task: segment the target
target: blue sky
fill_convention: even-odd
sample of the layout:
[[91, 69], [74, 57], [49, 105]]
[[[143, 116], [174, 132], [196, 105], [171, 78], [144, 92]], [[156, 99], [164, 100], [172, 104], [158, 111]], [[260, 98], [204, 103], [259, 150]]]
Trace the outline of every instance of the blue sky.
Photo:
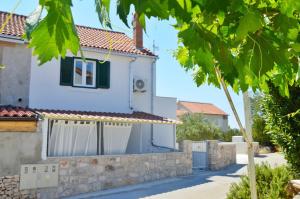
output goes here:
[[[159, 59], [157, 63], [157, 95], [162, 96], [176, 97], [180, 100], [203, 102], [209, 102], [214, 104], [229, 114], [229, 125], [232, 127], [238, 127], [223, 91], [212, 86], [204, 85], [197, 87], [193, 81], [192, 76], [188, 73], [177, 63], [176, 59], [172, 56], [172, 52], [177, 48], [177, 34], [172, 25], [175, 21], [159, 21], [155, 19], [147, 20], [147, 32], [144, 36], [144, 46], [152, 50], [153, 40], [159, 48], [155, 53], [159, 55]], [[97, 27], [101, 27], [96, 14], [94, 4], [94, 0], [73, 0], [73, 15], [76, 24]], [[126, 27], [119, 19], [116, 14], [116, 7], [115, 0], [113, 0], [112, 6], [111, 19], [113, 25], [113, 29], [118, 31], [125, 32], [128, 36], [132, 37], [132, 30]], [[20, 0], [20, 3], [15, 12], [21, 14], [27, 15], [32, 12], [38, 3], [38, 0]], [[242, 121], [244, 121], [244, 116], [242, 95], [238, 95], [231, 91], [232, 97]], [[2, 0], [0, 10], [11, 12], [19, 0]], [[132, 16], [130, 16], [131, 21]]]

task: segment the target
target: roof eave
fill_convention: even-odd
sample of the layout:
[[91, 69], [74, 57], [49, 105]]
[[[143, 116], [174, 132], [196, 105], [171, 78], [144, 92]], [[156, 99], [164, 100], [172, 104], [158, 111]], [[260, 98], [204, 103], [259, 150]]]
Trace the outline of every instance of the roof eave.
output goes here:
[[181, 124], [181, 122], [176, 120], [167, 120], [163, 121], [159, 120], [154, 120], [135, 118], [122, 118], [118, 117], [102, 116], [93, 116], [85, 115], [65, 114], [56, 114], [40, 112], [37, 111], [39, 115], [41, 115], [43, 119], [62, 120], [67, 120], [86, 121], [91, 121], [110, 122], [130, 123], [135, 123], [154, 124]]
[[0, 34], [0, 41], [10, 42], [19, 44], [23, 44], [27, 43], [25, 40], [18, 36], [8, 35], [4, 34]]
[[109, 53], [113, 55], [129, 57], [141, 57], [148, 58], [157, 59], [160, 58], [156, 55], [144, 55], [140, 54], [132, 53], [121, 52], [116, 50], [108, 50], [103, 48], [99, 48], [93, 47], [82, 46], [82, 50], [86, 51], [102, 53]]

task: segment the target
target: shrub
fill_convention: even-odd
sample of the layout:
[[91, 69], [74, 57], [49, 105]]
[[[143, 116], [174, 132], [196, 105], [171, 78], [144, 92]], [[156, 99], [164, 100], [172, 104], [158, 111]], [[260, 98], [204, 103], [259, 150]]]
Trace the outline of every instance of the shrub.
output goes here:
[[202, 114], [198, 113], [194, 113], [192, 114], [186, 114], [181, 116], [180, 119], [182, 122], [182, 124], [178, 125], [176, 129], [177, 129], [177, 139], [178, 141], [187, 139], [188, 140], [197, 141], [201, 140], [214, 139], [219, 139], [221, 136], [221, 130], [216, 127], [210, 123], [204, 118], [203, 118]]
[[[293, 178], [293, 174], [287, 166], [282, 166], [274, 168], [271, 168], [270, 165], [264, 163], [260, 165], [256, 165], [256, 181], [258, 197], [260, 199], [288, 199], [289, 197], [287, 190], [288, 182]], [[229, 191], [227, 195], [227, 199], [251, 199], [250, 192], [249, 184], [249, 180], [248, 176], [242, 176], [240, 182], [232, 184]]]
[[270, 86], [270, 90], [269, 94], [266, 94], [263, 101], [263, 116], [266, 123], [266, 129], [271, 137], [275, 144], [280, 146], [285, 155], [286, 159], [292, 168], [294, 170], [298, 173], [300, 173], [300, 111], [299, 113], [300, 105], [300, 88], [296, 86], [290, 86], [289, 88], [290, 94], [289, 98], [281, 96], [277, 88]]
[[274, 149], [274, 145], [272, 141], [271, 142], [271, 137], [266, 130], [266, 124], [264, 119], [263, 118], [262, 106], [263, 106], [264, 95], [260, 93], [255, 93], [251, 100], [252, 115], [253, 119], [252, 132], [253, 140], [259, 142], [260, 145], [265, 146], [269, 146], [273, 149]]
[[270, 146], [273, 150], [274, 146], [274, 145], [271, 138], [271, 135], [266, 131], [265, 126], [265, 122], [263, 118], [259, 116], [257, 116], [253, 118], [252, 132], [253, 140], [257, 142], [259, 142], [260, 145], [265, 146]]
[[241, 136], [242, 134], [239, 129], [230, 129], [226, 132], [222, 132], [220, 140], [224, 141], [225, 142], [231, 142], [232, 140], [232, 136]]

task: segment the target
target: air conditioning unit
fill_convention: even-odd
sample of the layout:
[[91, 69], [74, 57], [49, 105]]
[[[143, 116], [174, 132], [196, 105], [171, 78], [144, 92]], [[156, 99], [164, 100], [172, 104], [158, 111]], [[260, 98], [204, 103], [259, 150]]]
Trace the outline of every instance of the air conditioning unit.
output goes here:
[[134, 92], [146, 92], [146, 80], [141, 78], [134, 78], [134, 82], [133, 89]]

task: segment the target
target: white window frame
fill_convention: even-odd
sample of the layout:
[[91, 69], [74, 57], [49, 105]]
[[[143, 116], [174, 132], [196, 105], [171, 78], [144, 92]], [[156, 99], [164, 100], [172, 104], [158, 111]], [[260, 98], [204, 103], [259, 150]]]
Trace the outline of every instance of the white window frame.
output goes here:
[[[74, 59], [73, 70], [73, 85], [76, 86], [80, 87], [95, 88], [96, 86], [96, 61], [88, 60], [87, 59], [85, 63], [82, 59]], [[77, 84], [75, 83], [76, 67], [76, 63], [77, 61], [81, 61], [82, 63], [82, 84]], [[88, 62], [93, 64], [93, 78], [92, 85], [87, 85], [86, 82], [86, 70]]]

